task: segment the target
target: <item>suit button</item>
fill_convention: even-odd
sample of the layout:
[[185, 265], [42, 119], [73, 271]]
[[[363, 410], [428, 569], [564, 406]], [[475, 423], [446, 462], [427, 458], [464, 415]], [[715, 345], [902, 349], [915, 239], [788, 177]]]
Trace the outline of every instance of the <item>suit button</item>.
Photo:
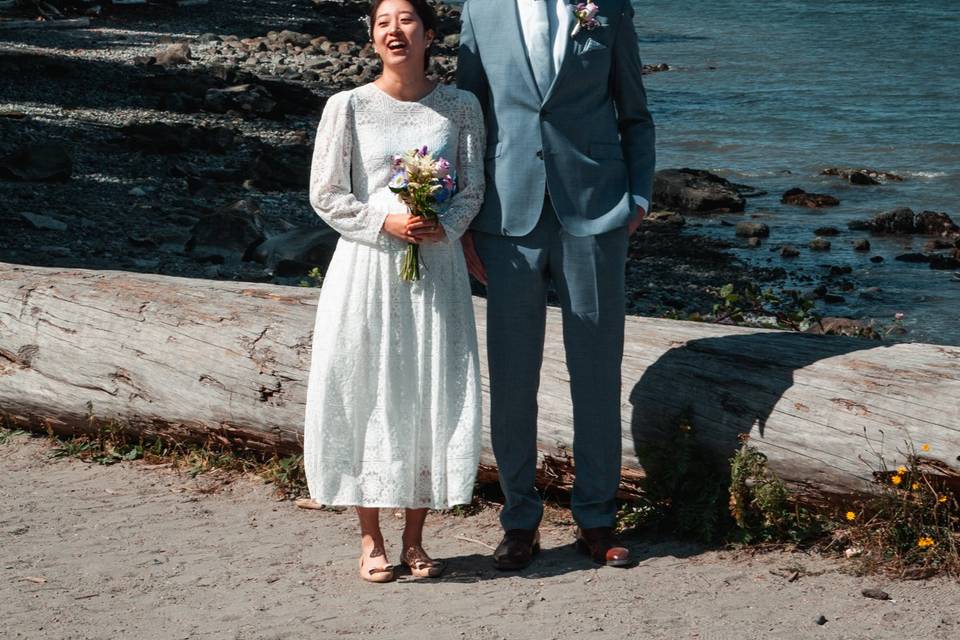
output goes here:
[[540, 159], [542, 160], [543, 158], [543, 152], [542, 150], [538, 150], [536, 153], [536, 156]]

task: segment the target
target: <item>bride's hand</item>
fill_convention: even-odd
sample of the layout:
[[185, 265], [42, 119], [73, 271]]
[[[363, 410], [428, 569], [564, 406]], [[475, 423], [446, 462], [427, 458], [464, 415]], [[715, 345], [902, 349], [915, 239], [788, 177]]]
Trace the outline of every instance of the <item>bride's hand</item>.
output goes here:
[[410, 216], [410, 220], [407, 224], [407, 230], [412, 236], [416, 238], [418, 243], [440, 242], [447, 236], [443, 227], [437, 220], [431, 220], [418, 216]]
[[419, 218], [406, 213], [400, 213], [396, 214], [389, 214], [385, 217], [382, 229], [386, 233], [405, 242], [414, 243], [418, 243], [418, 239], [410, 232], [408, 228], [411, 222]]

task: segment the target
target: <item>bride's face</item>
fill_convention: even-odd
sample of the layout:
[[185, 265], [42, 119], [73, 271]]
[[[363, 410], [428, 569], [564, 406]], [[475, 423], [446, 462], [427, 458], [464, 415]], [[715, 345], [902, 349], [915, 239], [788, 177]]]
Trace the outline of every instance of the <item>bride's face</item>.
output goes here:
[[407, 0], [384, 0], [377, 9], [373, 24], [373, 35], [375, 52], [382, 58], [385, 67], [410, 65], [418, 69], [423, 68], [423, 63], [426, 52], [432, 42], [434, 35], [432, 31], [424, 29], [424, 25], [414, 8]]

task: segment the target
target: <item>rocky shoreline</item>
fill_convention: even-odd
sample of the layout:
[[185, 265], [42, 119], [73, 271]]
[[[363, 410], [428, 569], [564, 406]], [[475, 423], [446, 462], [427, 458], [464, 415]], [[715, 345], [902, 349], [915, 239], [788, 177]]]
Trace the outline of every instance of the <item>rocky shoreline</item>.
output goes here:
[[[114, 8], [83, 29], [0, 31], [0, 221], [10, 232], [0, 235], [0, 260], [37, 265], [142, 271], [177, 276], [271, 282], [288, 285], [313, 284], [310, 269], [326, 266], [337, 238], [310, 209], [306, 192], [314, 130], [327, 95], [373, 80], [380, 70], [366, 37], [362, 2], [213, 2], [182, 8], [170, 3]], [[702, 214], [742, 211], [756, 191], [701, 171], [668, 169], [658, 174], [655, 212], [632, 241], [627, 271], [629, 311], [645, 315], [708, 313], [722, 284], [785, 287], [789, 275], [784, 268], [747, 266], [729, 251], [736, 244], [692, 233]], [[441, 82], [450, 82], [455, 74], [458, 9], [441, 5], [440, 33], [430, 73]], [[736, 239], [758, 247], [769, 233], [760, 222], [744, 221], [736, 226]], [[858, 184], [892, 179], [888, 173], [846, 169], [835, 174]], [[845, 285], [831, 272], [829, 283], [810, 282], [809, 296]], [[830, 202], [801, 191], [788, 195], [801, 205], [822, 206]], [[668, 64], [646, 65], [646, 74], [671, 70]], [[891, 229], [905, 229], [903, 213]]]

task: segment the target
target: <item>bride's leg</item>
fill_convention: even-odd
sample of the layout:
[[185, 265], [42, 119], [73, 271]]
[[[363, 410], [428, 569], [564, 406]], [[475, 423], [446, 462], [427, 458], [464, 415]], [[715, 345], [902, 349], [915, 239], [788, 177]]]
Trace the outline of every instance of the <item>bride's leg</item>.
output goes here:
[[403, 550], [401, 554], [401, 563], [410, 568], [412, 574], [418, 577], [438, 577], [444, 568], [442, 562], [434, 560], [427, 555], [422, 546], [422, 540], [423, 528], [427, 514], [427, 509], [405, 509], [405, 524], [402, 538]]
[[369, 581], [378, 582], [383, 582], [393, 579], [394, 575], [392, 566], [388, 564], [386, 556], [384, 542], [379, 522], [379, 508], [357, 507], [357, 511], [360, 524], [362, 553], [360, 563], [360, 576]]

